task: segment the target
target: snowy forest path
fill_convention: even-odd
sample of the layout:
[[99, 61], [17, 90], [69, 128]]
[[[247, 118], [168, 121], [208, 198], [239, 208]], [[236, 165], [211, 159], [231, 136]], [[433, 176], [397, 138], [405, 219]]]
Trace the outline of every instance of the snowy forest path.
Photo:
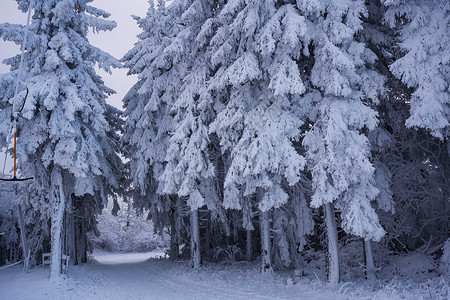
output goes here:
[[13, 268], [8, 272], [0, 272], [0, 299], [62, 299], [187, 299], [337, 299], [345, 296], [322, 291], [313, 291], [305, 285], [286, 285], [282, 278], [260, 275], [258, 269], [258, 264], [249, 264], [245, 263], [230, 265], [208, 264], [197, 271], [192, 270], [187, 262], [178, 262], [165, 259], [156, 259], [161, 253], [118, 254], [94, 253], [94, 259], [91, 263], [69, 267], [69, 278], [57, 284], [52, 284], [47, 281], [49, 269], [35, 268], [28, 275], [21, 272], [20, 267]]

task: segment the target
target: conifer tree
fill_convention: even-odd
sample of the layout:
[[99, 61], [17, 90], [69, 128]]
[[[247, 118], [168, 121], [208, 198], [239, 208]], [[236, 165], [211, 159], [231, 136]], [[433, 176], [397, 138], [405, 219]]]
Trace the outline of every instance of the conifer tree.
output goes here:
[[210, 82], [210, 89], [219, 94], [227, 94], [223, 98], [225, 102], [216, 119], [211, 125], [210, 131], [216, 133], [220, 140], [223, 153], [230, 152], [231, 158], [224, 184], [224, 203], [227, 208], [241, 209], [244, 205], [242, 201], [252, 195], [256, 196], [260, 213], [262, 252], [262, 272], [272, 271], [271, 252], [272, 243], [270, 231], [272, 210], [280, 207], [288, 202], [288, 194], [282, 187], [285, 181], [290, 187], [298, 182], [305, 162], [304, 158], [295, 150], [294, 142], [299, 140], [304, 117], [300, 97], [305, 89], [296, 61], [301, 55], [301, 41], [306, 38], [304, 20], [289, 0], [278, 3], [274, 1], [236, 1], [228, 2], [213, 21], [221, 24], [211, 41], [211, 62], [217, 70]]
[[133, 200], [134, 207], [141, 211], [148, 210], [157, 230], [162, 230], [164, 225], [168, 225], [165, 215], [173, 205], [162, 192], [159, 183], [159, 179], [164, 169], [166, 152], [170, 135], [173, 125], [173, 117], [170, 110], [178, 94], [178, 87], [182, 84], [177, 74], [177, 66], [172, 66], [170, 61], [172, 53], [165, 52], [165, 49], [171, 45], [173, 37], [179, 30], [173, 19], [182, 12], [180, 7], [176, 5], [165, 8], [165, 1], [158, 1], [156, 8], [151, 1], [150, 6], [145, 18], [134, 17], [142, 31], [138, 36], [139, 40], [135, 45], [122, 59], [129, 70], [128, 74], [138, 74], [138, 82], [132, 87], [123, 100], [125, 110], [124, 115], [125, 119], [124, 134], [121, 141], [126, 151], [125, 155], [129, 160], [128, 165], [130, 180], [130, 196]]
[[383, 78], [367, 67], [375, 62], [376, 56], [363, 44], [355, 41], [355, 34], [362, 29], [361, 15], [366, 15], [367, 11], [363, 1], [323, 1], [305, 0], [298, 3], [301, 13], [307, 18], [311, 25], [314, 62], [310, 75], [311, 89], [305, 97], [314, 105], [315, 109], [310, 117], [315, 125], [307, 132], [303, 143], [307, 150], [308, 167], [312, 175], [313, 194], [311, 204], [314, 207], [324, 206], [329, 244], [329, 280], [335, 286], [339, 281], [339, 264], [337, 238], [335, 219], [335, 208], [341, 211], [342, 227], [347, 232], [367, 239], [378, 240], [383, 236], [384, 232], [379, 223], [378, 217], [371, 204], [378, 194], [378, 190], [375, 185], [374, 168], [370, 160], [370, 144], [363, 130], [373, 130], [377, 125], [377, 113], [369, 106], [370, 102], [377, 103], [377, 93], [382, 90]]
[[[33, 1], [19, 0], [19, 10], [27, 11], [30, 4], [33, 11], [28, 42], [25, 47], [23, 70], [18, 69], [19, 61], [18, 56], [5, 60], [11, 67], [11, 72], [0, 77], [0, 86], [2, 86], [1, 134], [3, 138], [9, 134], [8, 130], [14, 99], [11, 99], [11, 84], [21, 71], [23, 81], [29, 92], [22, 114], [17, 126], [18, 134], [18, 149], [21, 173], [35, 178], [29, 190], [34, 192], [27, 195], [35, 208], [46, 212], [51, 218], [51, 245], [52, 251], [50, 279], [55, 280], [60, 276], [63, 232], [63, 216], [73, 197], [80, 198], [82, 203], [90, 208], [81, 211], [99, 212], [98, 207], [107, 202], [107, 197], [118, 192], [121, 176], [122, 162], [118, 155], [118, 131], [121, 127], [120, 112], [105, 102], [106, 98], [115, 91], [106, 87], [93, 68], [95, 64], [106, 71], [110, 72], [111, 67], [120, 67], [120, 63], [110, 55], [91, 45], [86, 38], [90, 27], [95, 32], [111, 30], [116, 26], [115, 22], [106, 20], [108, 13], [89, 5], [90, 0]], [[21, 44], [24, 32], [24, 25], [0, 24], [0, 37]]]
[[404, 55], [396, 59], [390, 67], [392, 74], [415, 91], [411, 94], [410, 105], [410, 115], [406, 122], [407, 127], [418, 127], [428, 129], [432, 135], [442, 139], [447, 138], [449, 133], [450, 105], [450, 94], [449, 90], [450, 80], [450, 38], [449, 33], [450, 3], [445, 0], [426, 0], [422, 1], [400, 0], [381, 0], [389, 8], [385, 15], [385, 19], [388, 24], [399, 31], [399, 45]]
[[131, 164], [131, 171], [134, 184], [141, 192], [142, 197], [148, 193], [148, 197], [162, 197], [166, 200], [175, 195], [183, 200], [173, 202], [191, 208], [191, 241], [193, 265], [197, 269], [200, 264], [200, 253], [198, 215], [198, 209], [205, 205], [212, 210], [220, 210], [217, 192], [214, 186], [215, 169], [209, 153], [210, 142], [208, 132], [208, 124], [214, 116], [212, 110], [212, 99], [208, 94], [205, 83], [210, 73], [204, 49], [212, 29], [207, 26], [213, 25], [204, 22], [221, 3], [216, 1], [203, 1], [174, 1], [167, 8], [161, 0], [156, 10], [151, 7], [145, 20], [137, 20], [144, 31], [140, 36], [141, 40], [124, 58], [131, 73], [139, 74], [139, 81], [125, 98], [127, 125], [124, 141], [129, 147], [131, 156], [134, 160]]
[[219, 196], [214, 183], [217, 173], [210, 149], [212, 143], [209, 136], [208, 129], [209, 123], [215, 118], [214, 105], [214, 99], [208, 90], [207, 85], [212, 69], [206, 48], [216, 25], [212, 22], [207, 21], [221, 5], [221, 1], [213, 1], [195, 0], [193, 1], [183, 1], [184, 11], [179, 20], [182, 28], [174, 40], [179, 48], [175, 51], [181, 51], [181, 59], [177, 62], [181, 70], [178, 74], [182, 79], [182, 84], [179, 88], [180, 93], [171, 110], [174, 115], [174, 130], [170, 139], [165, 159], [167, 163], [160, 180], [164, 186], [163, 192], [169, 194], [176, 194], [180, 197], [186, 198], [186, 203], [191, 211], [191, 242], [192, 262], [193, 268], [198, 268], [201, 264], [198, 210], [205, 205], [210, 210], [214, 211], [223, 217]]

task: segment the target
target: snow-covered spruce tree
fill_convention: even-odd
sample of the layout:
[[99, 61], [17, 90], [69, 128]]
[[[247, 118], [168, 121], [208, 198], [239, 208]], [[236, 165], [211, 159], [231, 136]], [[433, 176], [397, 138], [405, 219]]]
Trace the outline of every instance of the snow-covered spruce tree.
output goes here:
[[[96, 32], [113, 29], [117, 23], [103, 19], [110, 15], [106, 12], [88, 5], [89, 0], [56, 0], [33, 1], [19, 0], [19, 10], [26, 11], [31, 3], [33, 11], [29, 40], [26, 46], [22, 79], [29, 90], [29, 94], [22, 115], [18, 123], [18, 152], [21, 159], [21, 173], [35, 178], [32, 183], [34, 192], [28, 195], [34, 208], [43, 211], [49, 211], [51, 218], [51, 246], [52, 250], [50, 278], [54, 280], [60, 276], [63, 232], [63, 213], [73, 197], [88, 198], [89, 205], [100, 206], [107, 201], [107, 197], [117, 192], [122, 164], [117, 152], [117, 131], [120, 126], [119, 111], [105, 103], [105, 98], [114, 91], [106, 87], [100, 77], [95, 73], [94, 64], [107, 71], [112, 67], [120, 67], [120, 63], [110, 55], [89, 44], [86, 36], [90, 27]], [[2, 92], [2, 102], [5, 108], [0, 111], [2, 136], [9, 134], [5, 129], [9, 127], [12, 104], [11, 83], [18, 73], [19, 56], [4, 61], [11, 66], [11, 73], [0, 77], [1, 86], [8, 90]], [[21, 43], [25, 29], [22, 25], [1, 24], [0, 33], [3, 39]], [[95, 207], [91, 207], [89, 211], [95, 211]]]
[[[175, 204], [177, 199], [171, 200], [159, 190], [159, 179], [164, 169], [164, 161], [173, 124], [173, 115], [169, 112], [179, 93], [179, 88], [182, 84], [178, 72], [178, 66], [171, 63], [175, 58], [175, 52], [164, 51], [173, 41], [173, 37], [180, 31], [178, 27], [173, 21], [179, 17], [183, 11], [182, 7], [176, 3], [166, 8], [165, 1], [158, 1], [156, 8], [150, 1], [150, 6], [145, 18], [134, 17], [142, 31], [138, 36], [139, 40], [135, 45], [122, 59], [129, 70], [129, 74], [138, 74], [138, 82], [132, 87], [123, 100], [124, 104], [125, 128], [122, 143], [126, 149], [125, 156], [130, 159], [128, 165], [131, 183], [130, 192], [134, 207], [140, 211], [149, 210], [149, 216], [154, 222], [156, 230], [160, 230], [171, 223], [168, 219], [181, 217]], [[171, 228], [172, 234], [175, 234], [174, 228]], [[179, 219], [175, 223], [179, 224]]]
[[[260, 213], [262, 256], [261, 272], [272, 271], [270, 222], [272, 211], [288, 202], [288, 195], [282, 186], [285, 181], [291, 186], [298, 182], [306, 160], [295, 150], [294, 142], [299, 140], [304, 117], [300, 96], [305, 90], [297, 63], [302, 54], [302, 40], [307, 40], [305, 19], [301, 17], [295, 7], [288, 1], [250, 1], [237, 0], [229, 1], [213, 21], [221, 24], [211, 41], [211, 62], [217, 70], [210, 82], [210, 90], [220, 94], [226, 94], [224, 106], [209, 129], [219, 137], [223, 153], [230, 152], [231, 158], [224, 185], [224, 205], [228, 208], [242, 209], [244, 200], [250, 199], [249, 195], [255, 195]], [[242, 188], [244, 197], [239, 197]], [[250, 225], [247, 229], [251, 229], [251, 223], [245, 222]]]
[[346, 232], [368, 239], [378, 240], [383, 236], [384, 232], [379, 223], [377, 214], [371, 205], [378, 193], [375, 183], [374, 168], [370, 160], [370, 149], [369, 142], [363, 131], [375, 129], [377, 122], [377, 113], [367, 105], [369, 101], [377, 103], [377, 94], [381, 89], [383, 82], [382, 77], [367, 68], [377, 58], [370, 50], [355, 40], [355, 33], [362, 29], [361, 16], [367, 14], [363, 1], [324, 1], [304, 0], [298, 2], [298, 8], [307, 19], [310, 26], [314, 64], [309, 76], [311, 86], [305, 98], [314, 103], [315, 109], [310, 117], [314, 124], [310, 131], [306, 133], [303, 143], [307, 150], [308, 165], [312, 175], [313, 195], [311, 205], [315, 207], [324, 206], [328, 238], [329, 280], [332, 285], [337, 285], [339, 281], [339, 263], [337, 231], [335, 221], [335, 207], [341, 212], [342, 226]]
[[[391, 130], [394, 142], [384, 158], [389, 164], [392, 174], [392, 188], [396, 205], [396, 217], [387, 219], [387, 228], [391, 229], [388, 235], [389, 245], [399, 251], [410, 251], [423, 245], [425, 239], [433, 246], [443, 242], [448, 235], [448, 222], [442, 221], [447, 219], [448, 211], [448, 196], [449, 148], [448, 142], [450, 111], [450, 94], [449, 90], [450, 78], [450, 39], [449, 35], [450, 5], [448, 1], [430, 0], [421, 1], [381, 0], [388, 8], [384, 18], [387, 24], [398, 33], [398, 49], [391, 51], [389, 68], [393, 75], [405, 85], [390, 79], [391, 92], [389, 101], [385, 103], [388, 126]], [[433, 240], [428, 240], [432, 234]]]
[[[388, 129], [389, 127], [385, 110], [385, 105], [391, 96], [391, 94], [387, 92], [390, 88], [393, 77], [389, 70], [389, 65], [394, 47], [394, 30], [384, 25], [384, 15], [387, 8], [378, 0], [366, 1], [367, 14], [362, 17], [363, 24], [363, 29], [359, 31], [357, 37], [358, 41], [363, 42], [377, 56], [377, 60], [372, 66], [376, 71], [384, 76], [386, 80], [386, 90], [380, 94], [379, 101], [375, 109], [379, 112], [379, 126], [368, 134], [371, 146], [373, 164], [375, 168], [375, 185], [380, 191], [376, 198], [377, 208], [377, 212], [380, 216], [380, 222], [383, 226], [383, 216], [391, 220], [394, 210], [393, 193], [391, 189], [391, 184], [392, 174], [390, 170], [386, 159], [386, 155], [393, 142], [393, 138]], [[373, 258], [371, 241], [363, 239], [363, 244], [366, 272], [367, 279], [375, 279], [375, 264]]]
[[215, 27], [213, 22], [207, 21], [221, 5], [221, 1], [193, 0], [195, 1], [180, 1], [184, 7], [184, 12], [177, 21], [180, 30], [170, 46], [164, 50], [168, 53], [174, 52], [180, 57], [170, 63], [178, 65], [178, 74], [183, 82], [179, 88], [181, 92], [170, 110], [174, 115], [174, 125], [165, 159], [167, 163], [164, 172], [159, 179], [164, 186], [163, 192], [167, 194], [175, 194], [186, 199], [187, 204], [191, 211], [191, 252], [193, 268], [198, 268], [201, 263], [198, 209], [205, 205], [210, 210], [215, 212], [224, 220], [224, 216], [219, 200], [219, 195], [214, 183], [217, 171], [211, 156], [211, 142], [208, 131], [209, 124], [215, 116], [214, 107], [214, 99], [208, 90], [207, 85], [212, 69], [206, 47]]
[[414, 89], [410, 101], [410, 115], [406, 122], [407, 127], [418, 127], [428, 129], [432, 135], [442, 139], [447, 138], [449, 134], [450, 104], [450, 37], [448, 33], [450, 29], [450, 2], [445, 0], [424, 0], [420, 1], [406, 0], [382, 0], [383, 4], [390, 6], [385, 15], [386, 22], [392, 27], [399, 30], [399, 46], [404, 51], [404, 55], [396, 60], [390, 67], [392, 73], [410, 88]]
[[[407, 128], [404, 123], [409, 117], [409, 108], [408, 101], [410, 94], [408, 88], [398, 80], [394, 78], [387, 82], [390, 90], [389, 98], [381, 100], [380, 113], [380, 127], [388, 132], [387, 136], [376, 131], [370, 135], [375, 135], [375, 165], [381, 162], [381, 168], [377, 166], [376, 177], [385, 180], [383, 176], [379, 177], [379, 170], [390, 173], [389, 180], [395, 205], [395, 215], [380, 213], [380, 220], [387, 233], [383, 242], [390, 250], [394, 249], [399, 252], [413, 251], [422, 246], [425, 241], [429, 242], [431, 250], [446, 240], [448, 235], [448, 222], [444, 221], [448, 218], [448, 202], [450, 165], [446, 142], [430, 135], [425, 129]], [[387, 198], [383, 194], [388, 191], [378, 186], [380, 190], [379, 198]], [[380, 147], [382, 143], [387, 144]]]
[[[212, 24], [204, 24], [205, 20], [210, 17], [221, 1], [175, 1], [165, 8], [164, 1], [160, 1], [156, 10], [151, 7], [146, 18], [138, 21], [144, 31], [140, 36], [141, 40], [124, 58], [131, 74], [139, 74], [139, 81], [126, 96], [125, 101], [127, 121], [126, 133], [123, 140], [127, 145], [132, 159], [131, 170], [134, 185], [143, 196], [171, 199], [168, 211], [178, 218], [172, 222], [172, 233], [178, 235], [181, 228], [179, 218], [183, 217], [183, 210], [179, 210], [180, 206], [187, 206], [191, 209], [192, 245], [193, 266], [197, 269], [200, 264], [200, 251], [197, 209], [206, 204], [211, 211], [219, 209], [217, 191], [215, 191], [212, 180], [215, 176], [215, 168], [209, 157], [209, 139], [207, 125], [213, 117], [211, 108], [212, 102], [205, 89], [205, 82], [210, 72], [204, 50]], [[172, 199], [176, 195], [181, 201]]]
[[[412, 106], [411, 95], [419, 89], [410, 89], [400, 78], [396, 78], [388, 69], [394, 62], [405, 59], [405, 49], [397, 46], [396, 31], [412, 24], [405, 22], [401, 13], [395, 17], [399, 22], [393, 28], [384, 25], [386, 10], [391, 18], [395, 6], [390, 8], [386, 7], [378, 0], [370, 0], [368, 7], [368, 17], [364, 19], [364, 30], [359, 33], [360, 37], [379, 58], [375, 64], [378, 71], [386, 77], [386, 88], [389, 92], [380, 98], [380, 103], [377, 107], [380, 123], [378, 128], [370, 133], [377, 186], [380, 192], [376, 200], [379, 211], [380, 221], [387, 233], [382, 241], [385, 251], [413, 251], [423, 245], [423, 241], [427, 241], [430, 247], [427, 251], [432, 251], [447, 239], [448, 223], [443, 221], [448, 213], [445, 196], [448, 192], [448, 183], [446, 179], [449, 173], [447, 142], [429, 134], [427, 126], [406, 126], [406, 120], [412, 117]], [[428, 13], [424, 19], [415, 19], [425, 22], [421, 26], [429, 26]], [[427, 44], [429, 39], [434, 39], [434, 30], [426, 40], [419, 40]], [[407, 53], [418, 51], [424, 45], [419, 45]], [[392, 198], [395, 203], [396, 211], [394, 215]], [[438, 36], [442, 35], [441, 30], [435, 30]], [[446, 53], [438, 54], [440, 47], [435, 54], [441, 57]], [[421, 4], [427, 6], [431, 4], [425, 1]], [[428, 54], [425, 59], [432, 59]]]

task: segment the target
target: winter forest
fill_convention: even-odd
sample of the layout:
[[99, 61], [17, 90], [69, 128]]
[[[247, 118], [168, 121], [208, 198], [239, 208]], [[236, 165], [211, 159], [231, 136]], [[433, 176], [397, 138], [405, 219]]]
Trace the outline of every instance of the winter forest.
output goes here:
[[[69, 255], [72, 269], [87, 262], [103, 233], [99, 229], [105, 210], [112, 214], [108, 220], [129, 214], [152, 224], [153, 231], [133, 232], [145, 239], [167, 239], [162, 248], [169, 264], [197, 277], [223, 265], [233, 268], [228, 275], [253, 267], [259, 275], [250, 280], [265, 282], [281, 278], [287, 286], [306, 285], [310, 279], [344, 296], [349, 282], [366, 290], [377, 289], [394, 281], [419, 291], [429, 287], [423, 299], [450, 298], [449, 180], [450, 168], [450, 2], [441, 0], [198, 0], [148, 1], [148, 11], [133, 17], [141, 32], [135, 45], [122, 57], [117, 58], [91, 44], [86, 34], [114, 30], [117, 23], [109, 18], [108, 7], [98, 8], [91, 5], [92, 0], [15, 0], [20, 11], [29, 14], [29, 25], [0, 23], [0, 37], [22, 47], [18, 54], [4, 60], [11, 72], [0, 74], [0, 146], [14, 160], [14, 174], [3, 166], [0, 182], [0, 277], [14, 268], [1, 269], [20, 261], [28, 269], [41, 268], [44, 253], [50, 253], [50, 270], [45, 273], [53, 283], [72, 277], [64, 272], [64, 257]], [[111, 71], [123, 67], [138, 79], [123, 99], [123, 111], [107, 103], [115, 88], [106, 85], [97, 70]]]

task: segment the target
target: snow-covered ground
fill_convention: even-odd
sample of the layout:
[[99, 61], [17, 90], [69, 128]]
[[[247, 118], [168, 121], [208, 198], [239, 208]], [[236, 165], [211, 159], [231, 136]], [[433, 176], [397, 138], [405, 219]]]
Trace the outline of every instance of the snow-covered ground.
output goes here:
[[48, 268], [37, 267], [31, 270], [28, 274], [24, 274], [20, 266], [0, 270], [0, 299], [121, 299], [286, 299], [429, 299], [436, 299], [438, 288], [448, 289], [448, 283], [442, 282], [443, 278], [420, 285], [398, 280], [373, 288], [368, 285], [353, 283], [342, 283], [335, 291], [321, 281], [311, 278], [296, 276], [296, 272], [284, 272], [265, 277], [258, 272], [258, 263], [208, 264], [198, 271], [192, 271], [186, 262], [176, 262], [161, 258], [164, 252], [135, 253], [119, 254], [96, 250], [90, 263], [70, 267], [68, 278], [57, 283], [51, 283], [47, 280], [49, 272]]

